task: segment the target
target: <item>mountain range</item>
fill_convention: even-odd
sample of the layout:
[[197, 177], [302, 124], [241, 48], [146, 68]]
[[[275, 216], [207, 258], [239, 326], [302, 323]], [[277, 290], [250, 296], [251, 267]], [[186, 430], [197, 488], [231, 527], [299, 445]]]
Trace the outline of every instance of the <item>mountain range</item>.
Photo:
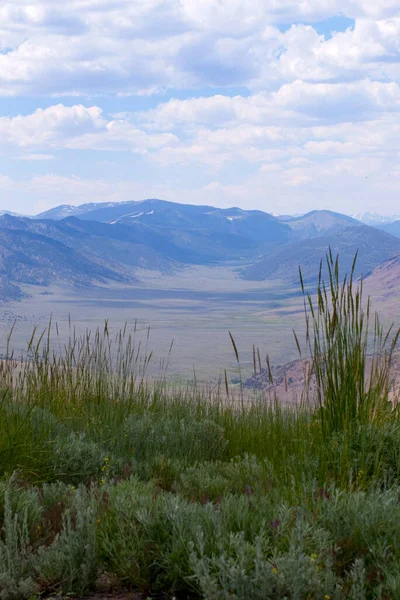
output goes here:
[[189, 265], [205, 265], [228, 264], [238, 269], [242, 278], [255, 280], [278, 279], [294, 284], [298, 281], [298, 264], [302, 266], [304, 281], [313, 282], [318, 275], [320, 261], [329, 247], [340, 254], [342, 270], [347, 270], [351, 265], [355, 252], [359, 250], [357, 273], [365, 276], [384, 262], [400, 254], [400, 221], [369, 226], [352, 217], [326, 210], [315, 211], [299, 216], [275, 216], [259, 210], [245, 210], [235, 207], [225, 209], [169, 202], [157, 199], [150, 199], [137, 202], [105, 203], [89, 203], [77, 207], [62, 205], [31, 218], [5, 214], [0, 215], [0, 297], [4, 300], [22, 297], [25, 284], [46, 286], [58, 280], [74, 286], [105, 285], [111, 282], [126, 283], [137, 282], [141, 268], [168, 274]]
[[78, 217], [80, 220], [100, 222], [115, 226], [122, 225], [138, 230], [156, 232], [168, 237], [170, 241], [190, 254], [198, 254], [198, 261], [214, 262], [220, 260], [236, 259], [266, 250], [275, 244], [289, 241], [291, 228], [269, 214], [261, 211], [249, 211], [238, 208], [220, 209], [210, 206], [195, 206], [187, 204], [180, 204], [154, 199], [136, 202], [93, 204], [87, 204], [77, 207], [62, 206], [38, 215], [37, 219], [63, 219], [66, 215]]
[[[110, 222], [110, 219], [126, 216], [132, 211], [132, 217], [137, 218], [134, 213], [141, 213], [140, 206], [146, 207], [150, 203], [160, 203], [172, 205], [176, 207], [181, 206], [185, 206], [153, 199], [154, 200], [99, 203], [87, 203], [79, 206], [67, 205], [60, 205], [31, 218], [47, 218], [58, 220], [71, 216], [75, 216], [86, 219], [90, 219], [106, 221]], [[384, 225], [395, 221], [400, 220], [400, 214], [388, 215], [382, 215], [376, 212], [371, 212], [357, 213], [350, 216], [326, 210], [315, 210], [305, 214], [289, 215], [270, 215], [280, 221], [287, 222], [293, 222], [308, 216], [315, 214], [325, 213], [339, 215], [344, 219], [348, 219], [372, 226]], [[201, 213], [203, 208], [214, 211], [219, 210], [212, 207], [207, 206], [205, 207], [193, 207]], [[5, 213], [7, 211], [0, 211], [0, 215]], [[8, 213], [15, 215], [15, 213]]]
[[359, 213], [352, 215], [353, 218], [367, 225], [374, 226], [384, 225], [396, 221], [400, 219], [400, 215], [393, 215], [389, 216], [380, 214], [375, 212], [367, 212], [363, 213]]

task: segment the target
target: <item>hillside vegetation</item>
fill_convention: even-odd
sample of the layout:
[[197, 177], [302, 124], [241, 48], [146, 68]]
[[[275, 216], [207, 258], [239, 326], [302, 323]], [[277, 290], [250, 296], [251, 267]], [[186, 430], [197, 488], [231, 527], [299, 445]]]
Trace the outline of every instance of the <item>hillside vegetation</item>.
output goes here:
[[[52, 345], [51, 326], [43, 336], [35, 331], [27, 349], [27, 362], [19, 363], [11, 356], [1, 363], [0, 436], [0, 598], [5, 599], [28, 599], [40, 594], [86, 595], [102, 585], [113, 591], [127, 589], [161, 597], [220, 599], [349, 599], [396, 598], [400, 597], [400, 486], [400, 424], [397, 404], [388, 402], [391, 360], [399, 332], [383, 330], [351, 274], [342, 284], [337, 261], [328, 255], [326, 287], [320, 278], [316, 297], [304, 296], [307, 338], [293, 340], [302, 354], [309, 353], [316, 383], [316, 396], [291, 409], [256, 397], [250, 402], [223, 382], [218, 390], [169, 388], [165, 381], [165, 362], [157, 383], [147, 383], [146, 370], [152, 355], [135, 343], [135, 333], [126, 329], [112, 339], [106, 322], [104, 330], [76, 339], [72, 329], [69, 345]], [[254, 350], [254, 369], [266, 366]], [[367, 369], [367, 355], [372, 349], [374, 358]]]

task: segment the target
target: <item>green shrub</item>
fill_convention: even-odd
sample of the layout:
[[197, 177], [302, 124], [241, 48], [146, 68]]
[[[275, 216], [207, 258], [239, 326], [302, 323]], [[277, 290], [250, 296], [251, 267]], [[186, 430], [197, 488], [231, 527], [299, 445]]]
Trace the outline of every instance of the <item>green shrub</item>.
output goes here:
[[105, 451], [97, 443], [93, 441], [83, 432], [81, 433], [71, 433], [67, 436], [58, 437], [53, 441], [49, 442], [50, 446], [50, 451], [47, 466], [47, 470], [48, 480], [53, 481], [59, 479], [76, 485], [83, 481], [87, 481], [92, 478], [100, 477], [104, 463]]
[[0, 540], [0, 598], [3, 600], [22, 600], [26, 598], [31, 598], [38, 590], [32, 577], [33, 573], [31, 563], [31, 559], [32, 549], [30, 545], [28, 517], [28, 508], [17, 513], [13, 512], [11, 504], [10, 492], [6, 491], [4, 499], [4, 524], [3, 528], [4, 534]]
[[150, 571], [153, 560], [152, 550], [154, 544], [148, 533], [154, 517], [158, 509], [158, 497], [152, 484], [140, 482], [136, 477], [129, 480], [122, 482], [116, 487], [104, 487], [104, 495], [103, 510], [99, 518], [98, 536], [101, 556], [106, 568], [113, 573], [124, 583], [130, 584], [142, 589], [147, 589], [151, 581]]
[[94, 496], [91, 492], [82, 487], [75, 492], [70, 508], [66, 509], [62, 516], [62, 530], [58, 533], [50, 546], [40, 546], [33, 562], [36, 575], [44, 589], [59, 591], [65, 594], [73, 593], [81, 595], [95, 585], [98, 565], [96, 534], [98, 511]]
[[207, 557], [203, 551], [199, 557], [195, 552], [191, 556], [191, 565], [199, 584], [203, 597], [212, 600], [246, 600], [250, 598], [257, 600], [279, 600], [313, 598], [320, 600], [327, 598], [342, 598], [340, 584], [330, 565], [326, 564], [322, 568], [321, 563], [312, 556], [307, 555], [296, 545], [291, 546], [287, 553], [266, 559], [261, 538], [255, 539], [253, 544], [246, 542], [242, 534], [230, 534], [228, 548], [221, 548], [215, 556]]

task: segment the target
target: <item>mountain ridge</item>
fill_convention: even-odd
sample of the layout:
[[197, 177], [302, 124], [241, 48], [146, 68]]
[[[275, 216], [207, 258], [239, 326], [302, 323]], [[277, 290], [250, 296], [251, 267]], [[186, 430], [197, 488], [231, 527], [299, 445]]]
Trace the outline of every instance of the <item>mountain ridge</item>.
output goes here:
[[106, 284], [111, 281], [136, 283], [138, 268], [169, 274], [186, 265], [219, 265], [234, 262], [240, 269], [241, 278], [254, 280], [277, 279], [292, 283], [298, 280], [298, 265], [302, 265], [305, 282], [313, 282], [318, 274], [320, 261], [329, 247], [340, 254], [342, 267], [346, 269], [350, 266], [355, 253], [359, 249], [358, 274], [366, 275], [381, 263], [400, 252], [400, 239], [379, 228], [369, 227], [347, 215], [327, 210], [315, 210], [299, 216], [282, 219], [260, 210], [245, 210], [238, 207], [221, 208], [205, 205], [181, 204], [153, 198], [139, 201], [88, 203], [76, 207], [61, 205], [32, 218], [4, 214], [0, 219], [0, 293], [18, 295], [22, 284], [47, 285], [60, 278], [72, 285]]
[[400, 240], [387, 233], [365, 225], [361, 225], [354, 227], [349, 227], [333, 235], [319, 237], [292, 243], [277, 248], [252, 265], [245, 268], [241, 271], [242, 278], [250, 280], [279, 279], [291, 283], [297, 283], [299, 279], [298, 267], [301, 266], [304, 283], [314, 283], [318, 278], [320, 263], [330, 247], [333, 253], [338, 253], [341, 268], [343, 273], [350, 271], [355, 254], [358, 252], [358, 258], [356, 266], [356, 276], [366, 276], [378, 265], [400, 252]]

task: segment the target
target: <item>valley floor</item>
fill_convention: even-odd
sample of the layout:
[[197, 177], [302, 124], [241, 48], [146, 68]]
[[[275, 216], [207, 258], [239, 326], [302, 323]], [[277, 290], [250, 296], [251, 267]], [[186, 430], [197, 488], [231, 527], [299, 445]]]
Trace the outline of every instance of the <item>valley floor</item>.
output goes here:
[[[130, 287], [113, 285], [102, 287], [72, 290], [63, 286], [44, 288], [25, 286], [24, 291], [32, 297], [0, 307], [0, 330], [2, 334], [0, 353], [5, 351], [7, 335], [14, 319], [16, 323], [11, 346], [18, 352], [24, 351], [34, 326], [44, 330], [52, 314], [53, 323], [57, 322], [62, 339], [67, 340], [69, 333], [69, 318], [78, 333], [101, 326], [108, 319], [111, 331], [119, 331], [127, 321], [131, 327], [137, 319], [137, 338], [146, 343], [148, 328], [151, 329], [148, 347], [154, 354], [149, 369], [152, 375], [158, 375], [160, 361], [169, 359], [168, 376], [170, 381], [183, 382], [193, 379], [194, 371], [198, 381], [216, 381], [226, 368], [230, 379], [237, 379], [238, 375], [235, 357], [228, 333], [232, 332], [239, 351], [243, 378], [252, 375], [253, 363], [253, 345], [259, 348], [263, 358], [268, 352], [274, 364], [281, 364], [296, 357], [293, 341], [292, 328], [298, 326], [300, 332], [303, 328], [303, 305], [297, 289], [280, 282], [251, 282], [240, 280], [233, 265], [229, 267], [200, 267], [184, 269], [173, 276], [164, 276], [147, 271], [140, 272], [140, 283]], [[174, 346], [169, 357], [169, 352], [172, 341]]]

